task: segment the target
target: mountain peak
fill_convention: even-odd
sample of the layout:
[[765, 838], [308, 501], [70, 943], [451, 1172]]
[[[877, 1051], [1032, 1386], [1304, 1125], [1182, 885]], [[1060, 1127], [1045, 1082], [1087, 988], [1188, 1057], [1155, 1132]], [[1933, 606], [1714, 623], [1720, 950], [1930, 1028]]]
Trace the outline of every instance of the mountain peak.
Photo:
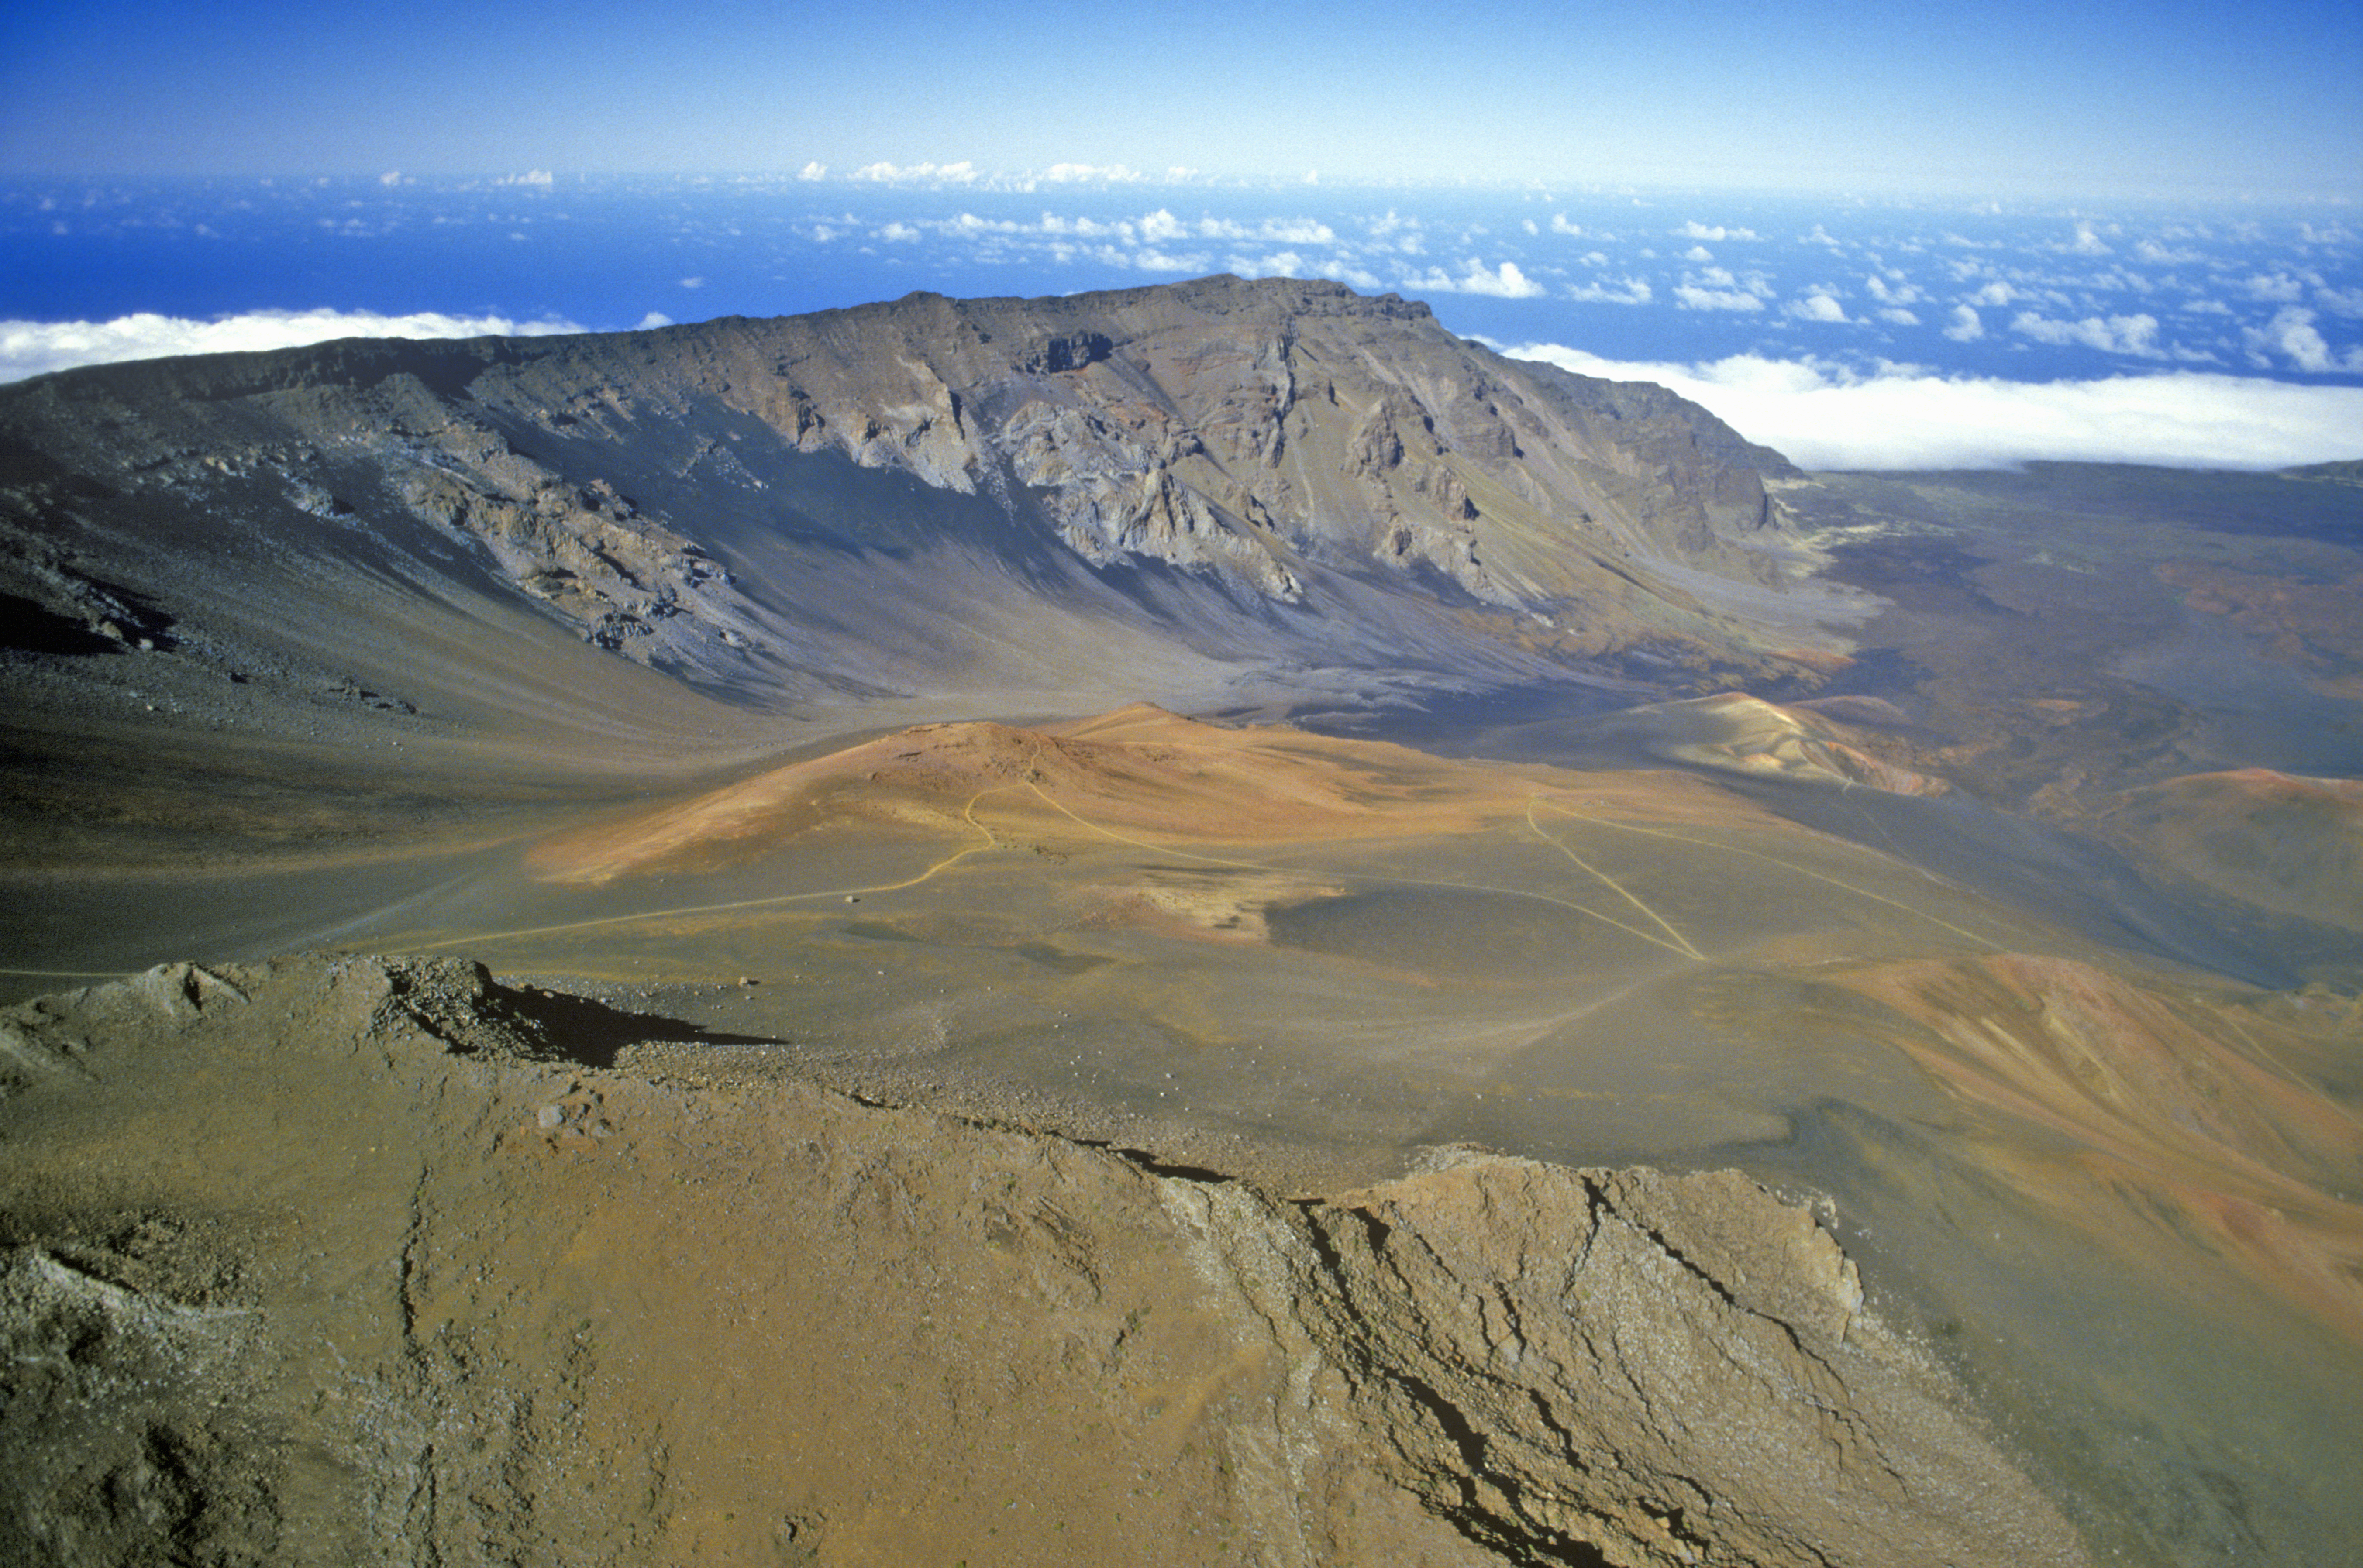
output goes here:
[[[18, 513], [120, 512], [160, 537], [235, 517], [243, 532], [376, 548], [423, 525], [426, 560], [450, 547], [604, 649], [755, 690], [749, 659], [784, 658], [798, 690], [849, 678], [842, 660], [867, 632], [814, 641], [796, 628], [878, 592], [938, 606], [957, 628], [1004, 594], [1097, 602], [1152, 640], [1225, 663], [1270, 657], [1298, 668], [1401, 665], [1526, 680], [1566, 670], [1719, 670], [1726, 684], [1826, 634], [1781, 610], [1780, 587], [1811, 566], [1763, 481], [1788, 465], [1662, 388], [1598, 381], [1503, 358], [1447, 332], [1425, 304], [1321, 281], [1217, 277], [1039, 300], [929, 294], [801, 316], [722, 319], [644, 332], [436, 342], [349, 340], [299, 349], [94, 367], [0, 390], [0, 435], [17, 454]], [[94, 592], [9, 588], [57, 615], [97, 623]], [[978, 657], [968, 635], [939, 625], [901, 646], [936, 660]], [[915, 656], [882, 645], [869, 681], [901, 687]], [[950, 549], [971, 564], [929, 576], [911, 563]]]

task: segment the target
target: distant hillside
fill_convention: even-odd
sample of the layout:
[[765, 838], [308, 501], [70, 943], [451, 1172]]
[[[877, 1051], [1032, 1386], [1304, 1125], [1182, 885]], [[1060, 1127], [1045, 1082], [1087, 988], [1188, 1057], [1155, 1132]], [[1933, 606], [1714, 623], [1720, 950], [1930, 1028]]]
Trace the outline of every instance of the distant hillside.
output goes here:
[[1504, 359], [1443, 331], [1424, 305], [1323, 283], [1222, 279], [1071, 298], [960, 302], [931, 295], [797, 318], [724, 320], [642, 333], [442, 343], [352, 340], [297, 350], [91, 367], [0, 390], [0, 589], [19, 602], [20, 646], [96, 637], [128, 648], [170, 625], [224, 648], [287, 636], [321, 643], [399, 608], [378, 590], [529, 607], [601, 648], [766, 706], [989, 684], [1056, 690], [1080, 666], [1129, 660], [1147, 696], [1170, 664], [1410, 669], [1494, 682], [1573, 673], [1668, 690], [1801, 671], [1773, 654], [1825, 638], [1778, 592], [1810, 564], [1763, 481], [1793, 470], [1664, 389], [1597, 381]]
[[2363, 459], [2352, 459], [2280, 469], [2284, 477], [2300, 480], [2363, 486]]

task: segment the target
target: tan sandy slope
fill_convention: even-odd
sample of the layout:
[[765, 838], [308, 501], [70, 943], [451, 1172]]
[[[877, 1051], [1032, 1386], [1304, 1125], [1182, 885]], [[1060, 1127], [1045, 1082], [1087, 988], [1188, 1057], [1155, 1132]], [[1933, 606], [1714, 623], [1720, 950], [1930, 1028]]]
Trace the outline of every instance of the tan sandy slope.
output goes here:
[[2272, 911], [2363, 931], [2363, 780], [2302, 778], [2258, 767], [2181, 777], [2128, 793], [2113, 802], [2103, 824], [2119, 839], [2213, 890]]
[[0, 1414], [0, 1551], [21, 1562], [246, 1561], [294, 1563], [1030, 1562], [1928, 1564], [2083, 1562], [2061, 1518], [1956, 1411], [1958, 1393], [1864, 1310], [1853, 1267], [1811, 1215], [1734, 1174], [1675, 1178], [1461, 1155], [1372, 1189], [1293, 1202], [1206, 1173], [1171, 1173], [1022, 1129], [864, 1105], [776, 1077], [761, 1055], [627, 1043], [620, 1071], [564, 1059], [664, 1027], [563, 998], [500, 990], [472, 965], [349, 958], [211, 971], [183, 966], [13, 1010], [6, 1020], [0, 1311], [12, 1397]]
[[1580, 800], [1583, 812], [1660, 823], [1712, 820], [1764, 823], [1772, 819], [1710, 785], [1675, 774], [1580, 774], [1559, 768], [1452, 761], [1389, 744], [1325, 737], [1280, 726], [1226, 729], [1139, 703], [1098, 717], [1030, 729], [985, 722], [924, 725], [738, 782], [690, 801], [546, 841], [533, 856], [538, 872], [555, 880], [597, 884], [633, 872], [711, 866], [760, 854], [830, 822], [904, 823], [984, 843], [1004, 834], [1031, 839], [1125, 841], [1137, 834], [1159, 844], [1264, 845], [1471, 834]]

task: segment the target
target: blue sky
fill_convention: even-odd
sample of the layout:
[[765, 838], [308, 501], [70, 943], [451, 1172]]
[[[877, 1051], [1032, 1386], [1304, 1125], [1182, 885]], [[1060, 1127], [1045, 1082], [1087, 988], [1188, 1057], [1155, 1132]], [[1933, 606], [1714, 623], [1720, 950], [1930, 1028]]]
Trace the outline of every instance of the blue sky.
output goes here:
[[1848, 2], [1788, 8], [1720, 0], [1636, 6], [1483, 0], [1452, 8], [1381, 0], [1335, 9], [1219, 0], [1184, 6], [1051, 3], [1002, 7], [885, 0], [857, 6], [535, 4], [305, 7], [246, 0], [207, 7], [106, 0], [35, 6], [15, 0], [0, 20], [0, 174], [771, 171], [960, 162], [1006, 174], [1077, 163], [1236, 179], [1607, 182], [1998, 196], [2363, 198], [2363, 7], [2344, 0], [2073, 5], [2012, 0], [1937, 8]]

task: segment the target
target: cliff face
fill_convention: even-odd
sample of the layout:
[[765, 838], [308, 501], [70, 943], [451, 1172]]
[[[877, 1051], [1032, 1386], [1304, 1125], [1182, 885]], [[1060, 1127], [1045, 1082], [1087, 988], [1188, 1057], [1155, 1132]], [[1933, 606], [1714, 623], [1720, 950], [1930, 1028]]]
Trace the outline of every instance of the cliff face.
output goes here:
[[[1139, 620], [1145, 596], [1167, 639], [1226, 657], [1471, 668], [1526, 676], [1644, 653], [1659, 665], [1764, 670], [1766, 652], [1814, 635], [1765, 623], [1762, 609], [1803, 559], [1762, 481], [1788, 465], [1660, 388], [1613, 384], [1506, 359], [1444, 332], [1423, 305], [1321, 283], [1215, 280], [1064, 299], [955, 301], [931, 295], [804, 317], [714, 322], [647, 333], [451, 344], [370, 343], [70, 371], [0, 393], [11, 592], [41, 611], [54, 634], [107, 635], [109, 580], [74, 563], [115, 559], [100, 535], [270, 554], [283, 541], [402, 558], [395, 575], [474, 578], [536, 602], [603, 649], [716, 679], [771, 658], [753, 684], [899, 683], [887, 658], [870, 670], [838, 627], [817, 647], [797, 635], [834, 606], [890, 593], [956, 618], [1024, 578], [1026, 594]], [[830, 476], [846, 468], [919, 480], [949, 505], [912, 512], [897, 491]], [[947, 549], [967, 552], [963, 569], [890, 584], [891, 562]]]
[[1630, 572], [1669, 563], [1750, 577], [1763, 566], [1745, 547], [1775, 520], [1760, 478], [1789, 466], [1661, 388], [1622, 386], [1507, 359], [1446, 334], [1423, 304], [1361, 298], [1337, 284], [1215, 278], [1190, 284], [1050, 300], [960, 302], [919, 294], [895, 304], [774, 322], [727, 321], [653, 335], [680, 352], [685, 383], [761, 417], [804, 450], [838, 450], [866, 467], [902, 467], [941, 488], [1005, 493], [1013, 484], [1036, 493], [1064, 543], [1095, 562], [1131, 557], [1226, 569], [1282, 601], [1304, 595], [1295, 559], [1432, 568], [1485, 602], [1537, 609], [1631, 595]]

